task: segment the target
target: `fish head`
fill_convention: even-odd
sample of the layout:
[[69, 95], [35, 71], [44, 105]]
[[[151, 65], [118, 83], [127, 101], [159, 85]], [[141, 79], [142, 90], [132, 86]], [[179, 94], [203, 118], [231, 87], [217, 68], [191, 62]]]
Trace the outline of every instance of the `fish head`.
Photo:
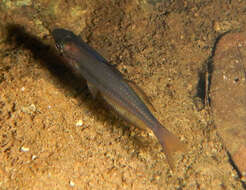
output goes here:
[[52, 30], [52, 35], [55, 41], [56, 48], [61, 54], [65, 59], [67, 65], [70, 66], [76, 73], [79, 69], [79, 67], [77, 62], [76, 59], [79, 55], [80, 53], [79, 40], [81, 39], [72, 32], [71, 31], [60, 28], [59, 28]]
[[[65, 56], [68, 55], [70, 55], [72, 51], [71, 50], [75, 49], [73, 48], [78, 40], [78, 36], [77, 36], [72, 32], [68, 30], [60, 28], [59, 28], [52, 30], [52, 35], [55, 41], [56, 47], [59, 52]], [[67, 53], [68, 52], [70, 53]]]

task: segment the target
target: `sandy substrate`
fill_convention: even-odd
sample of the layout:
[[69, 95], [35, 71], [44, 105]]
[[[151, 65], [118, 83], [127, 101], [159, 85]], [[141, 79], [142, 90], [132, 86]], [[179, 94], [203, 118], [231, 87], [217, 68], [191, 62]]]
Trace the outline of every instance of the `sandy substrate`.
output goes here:
[[[231, 30], [245, 30], [246, 18], [245, 11], [246, 1], [226, 1], [218, 3], [207, 1], [197, 1], [193, 3], [186, 1], [137, 1], [37, 1], [0, 1], [0, 161], [0, 189], [142, 189], [189, 190], [198, 189], [205, 190], [246, 189], [244, 178], [233, 168], [225, 148], [214, 124], [208, 106], [204, 106], [204, 75], [206, 66], [211, 58], [216, 40], [222, 34]], [[78, 80], [62, 65], [62, 61], [56, 53], [50, 31], [57, 27], [61, 27], [74, 31], [112, 63], [128, 78], [144, 89], [157, 111], [155, 115], [163, 125], [179, 137], [188, 147], [188, 152], [175, 155], [176, 171], [171, 171], [156, 139], [152, 135], [134, 128], [116, 115], [99, 99], [95, 101], [89, 93], [84, 81]]]

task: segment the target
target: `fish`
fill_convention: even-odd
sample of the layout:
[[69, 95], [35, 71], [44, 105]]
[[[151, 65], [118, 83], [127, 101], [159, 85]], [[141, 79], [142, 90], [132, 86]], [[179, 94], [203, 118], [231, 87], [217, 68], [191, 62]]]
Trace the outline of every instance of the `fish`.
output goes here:
[[174, 169], [173, 153], [179, 151], [186, 151], [186, 144], [179, 140], [179, 138], [172, 133], [161, 124], [152, 113], [154, 108], [141, 88], [137, 86], [134, 82], [125, 79], [122, 73], [111, 64], [101, 55], [81, 39], [80, 36], [76, 35], [71, 31], [61, 28], [55, 28], [52, 32], [56, 47], [58, 51], [64, 58], [71, 69], [79, 76], [85, 79], [87, 82], [88, 87], [93, 97], [96, 97], [99, 93], [103, 99], [111, 106], [127, 121], [137, 127], [152, 131], [158, 140], [162, 147], [162, 151], [165, 153], [167, 161], [171, 169]]

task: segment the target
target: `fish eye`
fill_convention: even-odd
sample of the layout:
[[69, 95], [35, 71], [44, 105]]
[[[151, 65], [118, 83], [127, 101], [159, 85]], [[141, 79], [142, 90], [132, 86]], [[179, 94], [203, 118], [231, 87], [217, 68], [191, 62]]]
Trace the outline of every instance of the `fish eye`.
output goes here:
[[63, 43], [56, 43], [56, 47], [62, 54], [63, 52]]

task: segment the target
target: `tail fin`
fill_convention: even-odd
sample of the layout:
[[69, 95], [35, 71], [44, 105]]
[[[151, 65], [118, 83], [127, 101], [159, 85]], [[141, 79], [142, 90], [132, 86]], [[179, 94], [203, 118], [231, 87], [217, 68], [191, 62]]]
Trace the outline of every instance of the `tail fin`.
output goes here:
[[184, 152], [186, 149], [186, 145], [182, 142], [174, 135], [165, 128], [163, 126], [159, 125], [158, 127], [154, 132], [159, 141], [162, 146], [163, 150], [165, 154], [169, 165], [172, 170], [174, 170], [174, 163], [172, 155], [175, 152], [180, 151]]

